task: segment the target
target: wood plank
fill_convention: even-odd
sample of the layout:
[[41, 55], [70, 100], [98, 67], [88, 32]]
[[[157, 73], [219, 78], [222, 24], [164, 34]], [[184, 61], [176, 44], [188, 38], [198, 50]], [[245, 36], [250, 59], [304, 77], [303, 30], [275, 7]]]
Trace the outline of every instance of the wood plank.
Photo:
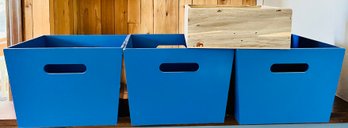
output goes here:
[[178, 33], [179, 23], [178, 24], [179, 13], [178, 15], [179, 9], [179, 1], [177, 0], [154, 0], [154, 33], [158, 34], [161, 33]]
[[140, 34], [141, 33], [140, 24], [134, 23], [128, 23], [128, 34]]
[[50, 33], [53, 34], [54, 34], [55, 30], [54, 29], [55, 25], [54, 22], [55, 16], [54, 18], [55, 14], [55, 3], [56, 5], [55, 0], [50, 0], [49, 3], [49, 14], [50, 28]]
[[24, 40], [28, 40], [32, 38], [33, 38], [33, 15], [32, 0], [23, 0], [23, 6], [22, 4], [23, 8], [23, 38]]
[[217, 5], [217, 0], [193, 0], [193, 5]]
[[115, 33], [118, 34], [127, 34], [128, 32], [128, 26], [127, 22], [128, 18], [128, 0], [115, 0]]
[[79, 8], [78, 6], [77, 21], [78, 28], [77, 33], [80, 34], [101, 34], [101, 0], [78, 0], [77, 4], [78, 4]]
[[38, 37], [38, 36], [50, 34], [50, 19], [49, 17], [50, 13], [49, 4], [50, 1], [44, 0], [32, 0], [33, 15], [33, 37]]
[[184, 23], [185, 15], [185, 5], [190, 5], [192, 4], [192, 0], [179, 0], [179, 20], [178, 18], [179, 22], [178, 20], [179, 24], [179, 33], [183, 34], [184, 32], [184, 27], [185, 21]]
[[73, 0], [51, 0], [51, 2], [50, 6], [51, 6], [50, 11], [51, 17], [50, 15], [51, 29], [51, 33], [54, 34], [74, 34], [74, 15]]
[[[243, 4], [243, 0], [231, 0], [231, 4], [229, 5], [238, 6], [242, 6]], [[256, 1], [257, 0], [255, 0], [255, 1]]]
[[140, 11], [141, 15], [140, 27], [141, 31], [140, 33], [147, 34], [153, 34], [154, 32], [154, 1], [152, 0], [141, 0], [141, 7]]
[[79, 22], [78, 18], [80, 17], [80, 6], [78, 4], [79, 0], [73, 0], [73, 32], [74, 34], [78, 34], [79, 28], [78, 30], [79, 24]]
[[115, 32], [115, 1], [113, 0], [101, 0], [101, 21], [102, 29], [101, 27], [102, 34], [114, 34]]
[[18, 128], [17, 123], [17, 121], [15, 120], [0, 120], [0, 127], [7, 128]]
[[257, 4], [256, 0], [243, 0], [243, 5], [248, 6], [256, 6], [256, 2]]
[[291, 19], [292, 13], [291, 9], [261, 8], [225, 8], [221, 7], [213, 8], [203, 8], [190, 8], [188, 13], [189, 17], [187, 29], [188, 43], [188, 47], [218, 48], [247, 48], [270, 49], [286, 49], [290, 48], [291, 26]]
[[141, 33], [140, 22], [141, 16], [140, 14], [141, 0], [128, 0], [128, 33], [132, 34], [135, 33]]
[[220, 5], [230, 5], [231, 4], [231, 0], [217, 0], [217, 4]]
[[243, 4], [243, 0], [218, 0], [218, 5], [227, 5], [238, 6], [242, 6]]

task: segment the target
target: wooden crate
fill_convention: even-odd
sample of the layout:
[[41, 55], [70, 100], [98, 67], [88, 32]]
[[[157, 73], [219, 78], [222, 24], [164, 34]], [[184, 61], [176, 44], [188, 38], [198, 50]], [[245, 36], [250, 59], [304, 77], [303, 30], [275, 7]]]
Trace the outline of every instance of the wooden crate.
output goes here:
[[289, 49], [291, 44], [291, 33], [292, 11], [291, 9], [276, 8], [268, 7], [261, 7], [257, 6], [251, 7], [206, 6], [196, 6], [186, 6], [185, 25], [185, 33], [187, 37], [187, 47], [194, 48], [236, 48], [269, 49]]

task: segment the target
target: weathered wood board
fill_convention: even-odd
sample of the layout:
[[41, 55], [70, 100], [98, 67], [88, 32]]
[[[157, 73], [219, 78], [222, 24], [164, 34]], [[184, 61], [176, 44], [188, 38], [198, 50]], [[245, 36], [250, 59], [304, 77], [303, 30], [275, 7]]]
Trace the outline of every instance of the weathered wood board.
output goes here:
[[187, 41], [187, 47], [192, 48], [231, 48], [266, 49], [289, 49], [291, 45], [291, 33], [292, 13], [292, 9], [287, 9], [263, 7], [237, 7], [217, 6], [213, 7], [211, 6], [207, 7], [201, 6], [186, 6], [186, 11], [185, 32]]

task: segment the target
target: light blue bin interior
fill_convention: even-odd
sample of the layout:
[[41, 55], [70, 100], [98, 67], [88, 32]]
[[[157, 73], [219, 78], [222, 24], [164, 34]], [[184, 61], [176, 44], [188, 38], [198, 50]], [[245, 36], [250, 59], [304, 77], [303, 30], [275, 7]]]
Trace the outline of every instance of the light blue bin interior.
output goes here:
[[246, 49], [236, 50], [235, 71], [236, 71], [235, 92], [236, 99], [235, 104], [235, 112], [237, 121], [241, 124], [263, 124], [286, 123], [306, 123], [329, 122], [333, 103], [341, 69], [345, 49], [299, 36], [293, 35], [292, 42], [292, 48], [289, 50], [256, 50]]
[[159, 45], [185, 45], [185, 39], [183, 34], [172, 34], [139, 35], [131, 35], [130, 39], [124, 52], [126, 71], [127, 85], [129, 100], [131, 124], [134, 126], [145, 125], [189, 124], [210, 123], [224, 123], [225, 114], [233, 60], [234, 50], [200, 49], [174, 48], [155, 48]]
[[43, 36], [27, 41], [4, 50], [14, 102], [18, 126], [21, 127], [48, 127], [71, 126], [80, 126], [115, 125], [117, 124], [121, 70], [123, 45], [127, 35], [80, 35], [76, 36], [60, 35], [56, 36]]

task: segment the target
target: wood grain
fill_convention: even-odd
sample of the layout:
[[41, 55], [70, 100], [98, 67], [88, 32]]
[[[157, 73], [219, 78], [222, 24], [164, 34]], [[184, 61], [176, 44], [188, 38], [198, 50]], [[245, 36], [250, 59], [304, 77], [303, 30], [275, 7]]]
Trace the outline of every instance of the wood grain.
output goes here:
[[127, 22], [128, 18], [128, 0], [115, 0], [115, 33], [118, 34], [127, 34], [128, 32], [128, 26]]
[[115, 1], [113, 0], [101, 0], [101, 32], [103, 34], [114, 34], [115, 32]]
[[242, 6], [243, 4], [243, 0], [218, 0], [218, 5], [227, 5]]
[[154, 33], [154, 1], [152, 0], [141, 0], [140, 15], [141, 13], [140, 20], [140, 32], [138, 33], [146, 34], [150, 34]]
[[22, 3], [23, 9], [23, 16], [22, 14], [23, 20], [23, 39], [26, 40], [33, 38], [33, 15], [32, 17], [33, 11], [32, 4], [32, 0], [24, 0], [22, 1], [23, 5]]
[[230, 5], [239, 6], [243, 4], [249, 5], [256, 2], [256, 0], [23, 0], [23, 21], [24, 39], [29, 39], [44, 34], [118, 34], [141, 33], [145, 33], [149, 34], [156, 33], [184, 33], [184, 4], [209, 5]]
[[140, 11], [141, 4], [141, 0], [128, 0], [128, 30], [129, 33], [140, 33], [140, 22], [141, 18]]
[[248, 6], [255, 6], [256, 4], [256, 0], [242, 0], [243, 5]]
[[51, 0], [50, 5], [50, 17], [51, 29], [51, 33], [58, 34], [73, 34], [74, 32], [74, 14], [73, 12], [74, 8], [73, 4], [73, 0]]
[[33, 12], [32, 17], [33, 15], [33, 21], [36, 21], [34, 22], [33, 23], [33, 37], [38, 37], [38, 36], [50, 34], [50, 19], [49, 17], [50, 13], [49, 4], [50, 6], [49, 1], [45, 0], [32, 0], [32, 7]]
[[[23, 29], [24, 33], [23, 38], [27, 40], [43, 34], [119, 34], [142, 33], [146, 34], [159, 33], [184, 33], [185, 12], [184, 5], [187, 4], [210, 5], [231, 5], [240, 6], [244, 0], [23, 0]], [[122, 81], [125, 83], [125, 78], [123, 73]]]
[[177, 0], [154, 0], [154, 33], [158, 34], [161, 33], [169, 33], [167, 34], [174, 33], [178, 33], [178, 25], [179, 27], [178, 20], [179, 16], [178, 18], [179, 7], [178, 5], [179, 1]]
[[184, 24], [185, 16], [185, 5], [190, 5], [192, 4], [192, 0], [179, 0], [179, 20], [178, 18], [179, 22], [178, 20], [179, 24], [179, 33], [183, 34], [184, 32], [184, 26], [185, 22]]
[[193, 0], [193, 5], [217, 5], [217, 0]]
[[78, 16], [77, 23], [78, 27], [77, 34], [101, 34], [101, 0], [78, 0], [77, 4], [78, 6]]
[[[227, 8], [223, 7], [209, 8], [195, 8], [193, 7], [188, 10], [188, 24], [186, 33], [188, 38], [188, 47], [218, 48], [247, 48], [270, 49], [290, 49], [291, 24], [291, 19], [292, 13], [291, 9], [260, 8], [241, 8], [231, 7]], [[201, 44], [203, 45], [196, 45]]]

